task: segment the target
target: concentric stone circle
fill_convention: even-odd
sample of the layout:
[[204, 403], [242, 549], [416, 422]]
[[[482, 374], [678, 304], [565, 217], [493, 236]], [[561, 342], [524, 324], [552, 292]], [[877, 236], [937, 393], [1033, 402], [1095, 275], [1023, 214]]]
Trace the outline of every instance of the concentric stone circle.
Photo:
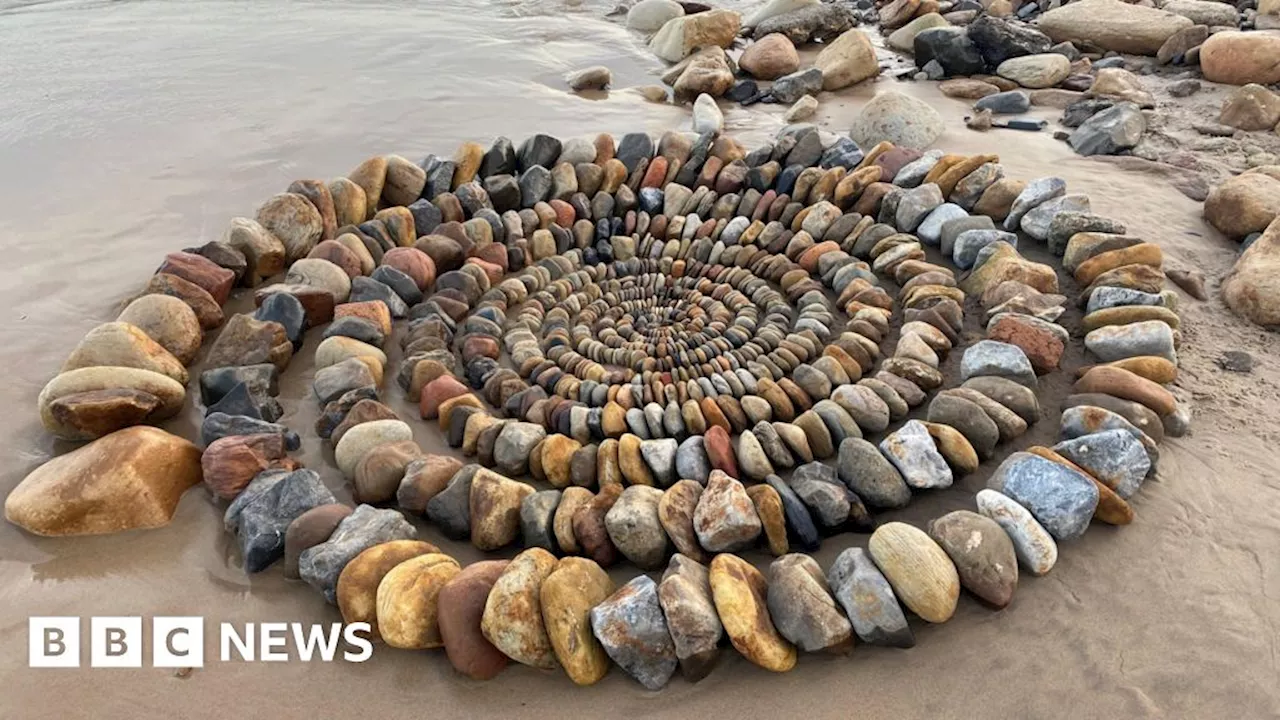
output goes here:
[[[5, 504], [9, 519], [45, 535], [97, 532], [72, 516], [64, 526], [40, 525], [41, 489], [100, 448], [157, 454], [156, 443], [189, 449], [180, 438], [141, 438], [128, 426], [164, 418], [181, 405], [194, 332], [225, 323], [221, 308], [237, 283], [249, 287], [288, 268], [285, 280], [255, 291], [256, 313], [232, 315], [203, 357], [202, 479], [225, 508], [250, 573], [280, 560], [353, 621], [384, 625], [389, 644], [410, 650], [444, 646], [455, 669], [474, 678], [494, 677], [509, 660], [565, 671], [581, 685], [600, 680], [611, 660], [649, 688], [664, 686], [678, 665], [691, 681], [711, 670], [722, 634], [749, 660], [774, 671], [790, 670], [799, 650], [847, 650], [859, 641], [903, 647], [915, 642], [902, 607], [930, 623], [950, 619], [962, 587], [995, 608], [1011, 603], [1019, 567], [1037, 576], [1052, 570], [1060, 542], [1083, 535], [1092, 519], [1121, 526], [1133, 520], [1130, 500], [1155, 469], [1160, 438], [1185, 431], [1185, 414], [1164, 385], [1175, 380], [1179, 326], [1174, 295], [1163, 292], [1160, 248], [1130, 236], [1054, 177], [1025, 182], [1004, 178], [998, 157], [919, 153], [883, 143], [867, 150], [799, 125], [752, 153], [727, 136], [598, 136], [590, 163], [549, 135], [461, 147], [453, 159], [376, 157], [334, 182], [300, 181], [262, 206], [256, 220], [235, 219], [221, 241], [169, 256], [126, 321], [92, 331], [40, 397], [48, 430], [67, 439], [101, 439], [34, 472]], [[896, 521], [878, 525], [871, 511], [904, 506], [915, 493], [949, 487], [1041, 419], [1037, 376], [1056, 371], [1071, 334], [1057, 323], [1066, 304], [1055, 268], [1024, 258], [1017, 244], [1043, 241], [1079, 287], [1086, 346], [1103, 364], [1084, 369], [1060, 419], [1062, 443], [1013, 453], [1002, 460], [972, 511], [952, 512], [923, 530]], [[324, 409], [314, 430], [328, 440], [359, 507], [342, 506], [316, 473], [288, 457], [299, 437], [279, 423], [278, 379], [309, 328], [325, 325], [312, 389]], [[404, 353], [395, 380], [451, 445], [476, 463], [421, 452], [409, 425], [386, 404], [387, 344], [395, 334]], [[423, 516], [445, 535], [493, 552], [520, 542], [526, 549], [510, 562], [460, 566], [418, 535], [406, 516]], [[872, 532], [868, 549], [850, 548], [826, 571], [791, 548], [814, 549], [826, 534]], [[964, 347], [955, 388], [940, 368], [965, 333], [964, 315], [981, 310], [986, 338]], [[642, 574], [618, 590], [602, 569], [623, 559], [645, 570], [668, 566], [660, 584]], [[779, 556], [766, 576], [733, 554], [758, 545]], [[153, 511], [166, 522], [182, 489], [168, 488]], [[968, 271], [964, 276], [930, 258], [940, 255]], [[158, 522], [123, 517], [120, 527]], [[165, 482], [139, 471], [136, 483]]]

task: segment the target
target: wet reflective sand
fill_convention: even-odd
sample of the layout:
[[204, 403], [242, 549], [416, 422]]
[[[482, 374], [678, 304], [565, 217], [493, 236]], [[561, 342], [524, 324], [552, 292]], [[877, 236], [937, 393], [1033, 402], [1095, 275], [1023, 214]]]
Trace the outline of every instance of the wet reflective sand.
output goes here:
[[[167, 670], [27, 670], [28, 615], [205, 615], [212, 633], [217, 622], [335, 621], [338, 614], [309, 589], [272, 570], [249, 579], [240, 569], [215, 505], [203, 488], [188, 492], [169, 528], [109, 537], [49, 541], [0, 525], [0, 718], [61, 718], [384, 716], [568, 715], [766, 717], [784, 714], [823, 717], [1265, 717], [1280, 713], [1276, 643], [1280, 619], [1280, 484], [1271, 453], [1279, 417], [1273, 337], [1231, 317], [1217, 298], [1202, 304], [1185, 298], [1181, 397], [1195, 407], [1194, 434], [1163, 445], [1160, 475], [1137, 500], [1138, 521], [1126, 528], [1099, 527], [1064, 548], [1057, 568], [1045, 579], [1024, 578], [1011, 608], [995, 614], [966, 597], [952, 622], [933, 627], [914, 621], [918, 644], [912, 651], [858, 648], [847, 658], [806, 656], [788, 676], [769, 675], [728, 651], [710, 677], [695, 686], [677, 678], [661, 693], [646, 692], [617, 669], [594, 688], [574, 688], [566, 677], [514, 666], [486, 685], [459, 679], [439, 652], [378, 651], [362, 665], [218, 663], [211, 635], [206, 667], [181, 680]], [[218, 238], [225, 224], [298, 178], [339, 176], [373, 153], [450, 154], [461, 141], [547, 132], [562, 136], [687, 127], [688, 108], [650, 104], [630, 87], [655, 83], [663, 67], [634, 35], [604, 16], [612, 2], [434, 0], [418, 3], [0, 2], [0, 361], [7, 377], [0, 387], [0, 492], [6, 493], [33, 467], [71, 446], [53, 442], [40, 428], [34, 398], [86, 330], [113, 317], [167, 252]], [[1215, 286], [1235, 252], [1199, 218], [1199, 207], [1160, 178], [1077, 157], [1048, 133], [969, 132], [960, 121], [966, 107], [926, 85], [884, 79], [822, 98], [817, 123], [839, 133], [868, 96], [890, 86], [934, 102], [950, 124], [937, 146], [952, 152], [998, 152], [1010, 176], [1058, 174], [1092, 197], [1094, 211], [1123, 219], [1134, 233], [1162, 245], [1172, 264], [1201, 268]], [[309, 394], [311, 336], [282, 382], [286, 422], [303, 434], [302, 458], [344, 499], [350, 497], [328, 451], [310, 428], [317, 409]], [[949, 490], [922, 498], [898, 516], [921, 524], [952, 508], [968, 507], [992, 466]], [[750, 145], [781, 128], [780, 109], [725, 107], [728, 129]], [[615, 90], [590, 100], [566, 93], [560, 76], [569, 69], [603, 63], [613, 69]], [[1225, 349], [1247, 349], [1259, 364], [1253, 375], [1225, 375], [1212, 362]], [[817, 557], [825, 568], [840, 550], [867, 538], [848, 534], [826, 540]], [[480, 554], [425, 527], [424, 535], [469, 563]], [[194, 407], [166, 427], [194, 438], [200, 414]], [[1056, 428], [1046, 421], [1018, 443], [1051, 442]], [[1064, 395], [1071, 380], [1062, 372], [1044, 385], [1048, 399]], [[434, 427], [412, 421], [424, 448], [441, 447]], [[407, 419], [413, 408], [394, 387], [393, 407]], [[637, 571], [626, 565], [612, 574], [623, 581]]]

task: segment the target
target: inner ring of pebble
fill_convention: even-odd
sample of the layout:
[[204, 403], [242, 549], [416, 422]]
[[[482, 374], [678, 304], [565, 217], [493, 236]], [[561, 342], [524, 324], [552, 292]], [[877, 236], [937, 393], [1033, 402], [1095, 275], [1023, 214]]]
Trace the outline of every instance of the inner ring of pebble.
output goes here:
[[[953, 615], [962, 588], [992, 609], [1009, 605], [1022, 572], [1049, 573], [1062, 543], [1082, 536], [1092, 520], [1124, 526], [1134, 519], [1129, 501], [1155, 471], [1160, 439], [1185, 431], [1186, 417], [1164, 385], [1175, 379], [1179, 321], [1163, 282], [1159, 247], [1131, 236], [1052, 176], [1027, 182], [1005, 178], [996, 155], [961, 156], [880, 145], [865, 150], [800, 125], [752, 153], [729, 137], [633, 134], [595, 139], [593, 161], [562, 161], [571, 146], [549, 136], [462, 147], [453, 160], [376, 157], [334, 182], [299, 181], [248, 218], [236, 218], [222, 240], [168, 256], [146, 291], [114, 322], [93, 330], [40, 395], [42, 421], [59, 438], [95, 441], [34, 471], [6, 502], [7, 518], [41, 535], [101, 532], [71, 499], [63, 526], [36, 512], [45, 486], [111, 448], [117, 459], [185, 453], [199, 464], [192, 473], [167, 472], [207, 485], [241, 547], [246, 572], [261, 572], [278, 561], [392, 648], [443, 648], [456, 670], [475, 679], [493, 678], [512, 660], [594, 684], [616, 664], [648, 688], [662, 688], [678, 667], [694, 682], [712, 670], [724, 639], [748, 660], [772, 671], [791, 670], [800, 651], [848, 651], [857, 642], [907, 647], [916, 643], [906, 612], [934, 624]], [[1085, 345], [1099, 363], [1083, 369], [1058, 421], [1062, 442], [1005, 456], [970, 510], [952, 512], [921, 529], [902, 522], [877, 523], [871, 512], [905, 506], [914, 494], [948, 487], [1042, 419], [1036, 377], [1058, 370], [1071, 333], [1055, 322], [1068, 311], [1057, 271], [1018, 252], [1027, 240], [1044, 243], [1076, 285]], [[314, 431], [329, 442], [358, 507], [340, 504], [318, 474], [288, 456], [299, 436], [279, 423], [278, 379], [309, 328], [323, 326], [312, 389], [323, 410]], [[178, 411], [203, 329], [217, 328], [234, 283], [250, 287], [287, 269], [284, 282], [257, 288], [255, 313], [233, 315], [202, 355], [203, 449], [145, 425]], [[423, 452], [387, 399], [385, 346], [395, 331], [405, 352], [396, 380], [425, 420], [474, 463]], [[487, 552], [523, 544], [516, 559], [460, 565], [405, 518], [416, 517]], [[827, 534], [872, 532], [867, 549], [849, 548], [825, 571], [808, 554]], [[965, 337], [965, 312], [982, 311], [985, 338], [964, 348], [957, 387], [946, 388], [945, 357]], [[603, 569], [623, 559], [643, 569], [667, 568], [659, 583], [644, 573], [618, 589]], [[759, 545], [777, 557], [766, 575], [734, 553]], [[965, 271], [929, 262], [926, 246]]]

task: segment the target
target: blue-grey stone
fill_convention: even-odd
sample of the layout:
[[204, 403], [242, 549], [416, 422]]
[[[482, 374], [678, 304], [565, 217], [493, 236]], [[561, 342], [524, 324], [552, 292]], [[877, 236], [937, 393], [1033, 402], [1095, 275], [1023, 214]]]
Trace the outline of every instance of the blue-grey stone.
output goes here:
[[953, 203], [944, 203], [930, 212], [917, 228], [916, 233], [920, 240], [926, 244], [936, 246], [940, 244], [943, 227], [950, 221], [969, 217], [969, 213], [959, 206]]
[[903, 192], [898, 204], [895, 217], [897, 229], [902, 232], [909, 233], [914, 232], [927, 216], [934, 209], [943, 204], [944, 200], [940, 189], [935, 183], [928, 183]]
[[859, 639], [867, 644], [910, 649], [916, 643], [905, 616], [888, 582], [864, 550], [856, 547], [846, 549], [838, 555], [827, 573], [828, 583], [834, 596], [844, 609]]
[[265, 298], [262, 303], [255, 311], [253, 317], [258, 320], [276, 322], [283, 327], [288, 338], [296, 351], [301, 347], [304, 334], [307, 328], [305, 311], [299, 299], [290, 293], [272, 293]]
[[308, 469], [300, 469], [292, 472], [272, 471], [260, 472], [229, 506], [224, 516], [224, 527], [237, 536], [241, 549], [245, 570], [250, 573], [260, 572], [284, 555], [284, 537], [289, 524], [300, 515], [314, 507], [335, 502], [334, 496], [320, 480], [318, 473]]
[[1120, 414], [1104, 408], [1083, 405], [1067, 408], [1063, 411], [1060, 420], [1060, 436], [1062, 440], [1069, 440], [1106, 430], [1123, 430], [1129, 433], [1142, 444], [1151, 466], [1148, 477], [1157, 465], [1159, 458], [1159, 450], [1152, 438]]
[[263, 434], [282, 435], [286, 450], [295, 451], [300, 447], [300, 438], [297, 433], [285, 426], [253, 417], [241, 415], [231, 415], [221, 412], [214, 412], [207, 415], [201, 425], [201, 440], [206, 447], [222, 437]]
[[1164, 306], [1166, 302], [1164, 296], [1124, 287], [1104, 286], [1098, 286], [1090, 295], [1086, 308], [1085, 314], [1093, 313], [1098, 310], [1131, 305], [1150, 306]]
[[639, 575], [591, 610], [590, 617], [593, 633], [613, 661], [649, 690], [658, 690], [665, 686], [676, 669], [677, 661], [676, 651], [658, 597], [657, 584], [648, 575]]
[[975, 103], [974, 107], [979, 110], [988, 109], [997, 114], [1017, 114], [1027, 112], [1030, 107], [1031, 101], [1028, 93], [1021, 90], [1012, 90], [1001, 92], [981, 98]]
[[900, 428], [883, 439], [879, 445], [879, 449], [899, 472], [909, 487], [919, 489], [945, 488], [951, 486], [954, 478], [952, 472], [925, 426], [919, 420], [910, 420]]
[[968, 269], [974, 267], [981, 250], [997, 242], [1005, 242], [1015, 247], [1017, 243], [1017, 236], [1012, 233], [994, 229], [974, 229], [961, 232], [955, 238], [952, 248], [951, 256], [956, 266], [962, 269]]
[[840, 444], [837, 463], [838, 477], [854, 492], [867, 503], [874, 507], [891, 508], [905, 507], [911, 500], [910, 490], [902, 476], [890, 461], [872, 443], [861, 438], [849, 438]]
[[1023, 217], [1020, 226], [1022, 231], [1034, 239], [1041, 241], [1046, 241], [1049, 235], [1051, 224], [1057, 214], [1064, 212], [1087, 213], [1090, 209], [1090, 202], [1088, 196], [1081, 194], [1071, 194], [1057, 197], [1049, 200], [1028, 211]]
[[1033, 208], [1048, 200], [1066, 193], [1066, 181], [1058, 177], [1043, 177], [1030, 182], [1016, 198], [1004, 223], [1004, 228], [1009, 231], [1015, 231], [1019, 228], [1023, 216]]
[[401, 270], [389, 265], [381, 265], [372, 272], [371, 278], [387, 286], [407, 305], [415, 305], [423, 300], [423, 294], [413, 279]]
[[929, 150], [919, 158], [903, 166], [893, 180], [893, 184], [905, 188], [916, 188], [943, 156], [945, 152], [938, 150]]
[[349, 315], [334, 320], [325, 330], [323, 337], [327, 338], [337, 336], [348, 337], [380, 348], [385, 343], [385, 336], [381, 328], [372, 321], [359, 316]]
[[775, 80], [769, 92], [773, 100], [779, 103], [790, 104], [795, 102], [805, 95], [816, 95], [822, 90], [823, 76], [821, 69], [812, 67], [783, 76]]
[[521, 502], [520, 515], [520, 524], [524, 547], [540, 547], [554, 553], [559, 552], [554, 532], [554, 516], [562, 495], [561, 491], [551, 489], [539, 491], [525, 497]]
[[1176, 363], [1176, 354], [1172, 329], [1166, 323], [1156, 320], [1150, 320], [1130, 324], [1101, 327], [1085, 335], [1085, 347], [1103, 362], [1109, 362], [1137, 356], [1159, 356]]
[[330, 604], [336, 604], [336, 588], [338, 577], [345, 566], [360, 553], [371, 546], [395, 540], [414, 539], [418, 533], [399, 511], [391, 509], [378, 509], [362, 503], [347, 517], [342, 520], [327, 541], [303, 551], [299, 559], [299, 574], [302, 579], [321, 593]]
[[705, 486], [708, 481], [711, 468], [702, 436], [694, 435], [684, 440], [679, 446], [676, 453], [676, 470], [680, 479], [692, 479]]
[[633, 408], [627, 410], [624, 417], [630, 432], [636, 435], [642, 439], [648, 439], [651, 437], [644, 411], [640, 408]]
[[1034, 390], [1036, 386], [1036, 376], [1031, 364], [1022, 349], [1015, 345], [991, 340], [982, 340], [966, 349], [961, 361], [961, 382], [974, 377], [995, 376], [1007, 378]]
[[1093, 481], [1079, 472], [1061, 464], [1027, 452], [1017, 452], [1007, 457], [991, 477], [989, 487], [1002, 493], [1025, 507], [1052, 536], [1059, 541], [1081, 537], [1086, 530], [1098, 503], [1099, 493]]
[[432, 497], [426, 507], [425, 514], [428, 520], [438, 526], [447, 537], [457, 540], [467, 538], [470, 534], [470, 494], [473, 477], [483, 466], [473, 463], [464, 466], [455, 473], [444, 490]]
[[676, 458], [678, 450], [677, 440], [670, 438], [664, 439], [642, 440], [640, 444], [640, 449], [642, 457], [652, 472], [660, 487], [666, 488], [673, 484], [677, 479], [683, 479], [677, 477]]
[[1085, 435], [1064, 441], [1054, 446], [1053, 450], [1083, 468], [1122, 497], [1127, 499], [1136, 493], [1146, 478], [1151, 467], [1151, 461], [1141, 442], [1128, 429], [1118, 428]]

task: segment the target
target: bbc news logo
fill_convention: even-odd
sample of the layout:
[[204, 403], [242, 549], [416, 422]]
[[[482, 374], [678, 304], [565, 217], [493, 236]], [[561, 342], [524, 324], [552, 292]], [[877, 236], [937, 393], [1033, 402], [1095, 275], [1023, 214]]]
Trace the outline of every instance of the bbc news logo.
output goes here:
[[[87, 637], [81, 637], [83, 618], [71, 616], [29, 618], [29, 666], [33, 668], [81, 668], [83, 649], [88, 647], [90, 668], [143, 668], [145, 647], [150, 647], [150, 666], [161, 668], [200, 668], [205, 666], [205, 619], [197, 616], [151, 618], [148, 634], [144, 634], [144, 620], [138, 616], [89, 617]], [[365, 662], [372, 656], [371, 626], [364, 622], [320, 624], [265, 622], [238, 626], [232, 623], [218, 623], [218, 659], [222, 662], [285, 662], [293, 660], [331, 662], [339, 658], [347, 662]]]

